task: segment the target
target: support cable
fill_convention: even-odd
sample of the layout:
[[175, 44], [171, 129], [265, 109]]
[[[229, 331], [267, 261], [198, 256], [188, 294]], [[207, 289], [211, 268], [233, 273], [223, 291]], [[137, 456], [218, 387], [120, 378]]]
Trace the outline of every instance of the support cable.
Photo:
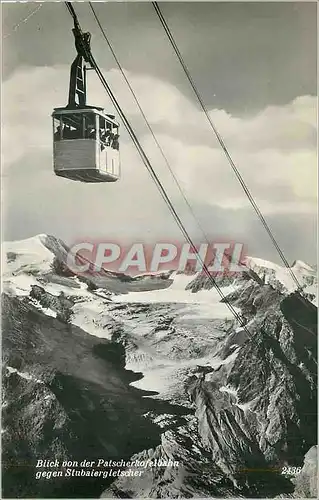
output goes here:
[[192, 88], [203, 111], [230, 165], [255, 211], [283, 262], [297, 286], [298, 291], [302, 291], [302, 287], [290, 266], [285, 256], [271, 230], [268, 224], [248, 188], [242, 176], [232, 158], [221, 136], [212, 120], [200, 94], [193, 79], [173, 36], [171, 31], [159, 7], [157, 2], [151, 2], [161, 23], [175, 52], [178, 59]]

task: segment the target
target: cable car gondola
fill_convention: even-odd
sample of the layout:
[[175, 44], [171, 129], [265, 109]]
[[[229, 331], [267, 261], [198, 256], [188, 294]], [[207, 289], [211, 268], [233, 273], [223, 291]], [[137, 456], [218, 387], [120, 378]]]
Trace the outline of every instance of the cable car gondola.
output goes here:
[[77, 53], [77, 56], [71, 66], [68, 105], [63, 108], [55, 108], [52, 114], [53, 122], [53, 153], [54, 171], [57, 176], [88, 183], [105, 182], [114, 182], [120, 178], [119, 131], [119, 125], [114, 116], [105, 113], [102, 107], [90, 106], [86, 105], [86, 73], [87, 69], [85, 63], [90, 63], [90, 33], [82, 33], [79, 26], [75, 25], [73, 31]]

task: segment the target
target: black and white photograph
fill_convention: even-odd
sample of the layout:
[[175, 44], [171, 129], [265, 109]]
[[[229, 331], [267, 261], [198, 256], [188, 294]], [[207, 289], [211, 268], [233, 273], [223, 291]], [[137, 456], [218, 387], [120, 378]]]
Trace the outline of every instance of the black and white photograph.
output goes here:
[[2, 356], [1, 465], [1, 497], [15, 499], [88, 499], [317, 498], [318, 458], [317, 316], [318, 296], [317, 253], [318, 192], [317, 185], [317, 39], [318, 5], [316, 1], [111, 1], [2, 1], [1, 158], [1, 334]]

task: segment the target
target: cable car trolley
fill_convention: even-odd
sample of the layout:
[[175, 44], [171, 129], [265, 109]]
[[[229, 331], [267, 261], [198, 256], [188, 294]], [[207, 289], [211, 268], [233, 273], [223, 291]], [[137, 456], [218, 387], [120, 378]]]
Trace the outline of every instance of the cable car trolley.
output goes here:
[[114, 116], [105, 113], [102, 107], [90, 106], [86, 105], [86, 71], [92, 67], [86, 68], [86, 63], [90, 63], [90, 33], [83, 33], [75, 20], [73, 30], [77, 55], [71, 67], [68, 105], [63, 108], [55, 108], [52, 114], [53, 122], [53, 153], [54, 171], [56, 175], [70, 179], [89, 183], [104, 182], [114, 182], [120, 178], [119, 131], [119, 125]]

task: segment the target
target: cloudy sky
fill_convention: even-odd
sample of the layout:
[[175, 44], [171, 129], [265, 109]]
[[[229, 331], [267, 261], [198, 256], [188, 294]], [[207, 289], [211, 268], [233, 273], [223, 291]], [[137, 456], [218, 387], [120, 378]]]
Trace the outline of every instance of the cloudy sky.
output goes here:
[[[289, 261], [297, 258], [312, 262], [316, 261], [316, 205], [317, 201], [316, 124], [316, 3], [300, 2], [235, 3], [167, 2], [160, 4], [163, 12], [212, 118]], [[82, 239], [131, 242], [165, 240], [183, 241], [170, 214], [123, 127], [121, 131], [122, 179], [115, 184], [87, 185], [55, 177], [52, 168], [52, 128], [50, 115], [54, 107], [67, 105], [69, 68], [75, 54], [71, 19], [63, 3], [45, 3], [25, 22], [39, 4], [29, 2], [3, 4], [2, 187], [4, 206], [4, 239], [22, 239], [42, 232], [60, 237], [69, 243]], [[280, 262], [276, 253], [210, 130], [150, 3], [98, 2], [95, 9], [147, 117], [198, 220], [211, 241], [236, 240], [248, 245], [248, 253]], [[152, 163], [192, 237], [205, 242], [150, 135], [109, 51], [87, 3], [75, 5], [83, 29], [92, 32], [92, 50], [110, 85], [138, 135]], [[96, 76], [90, 71], [88, 78], [88, 101], [112, 112], [113, 108]]]

